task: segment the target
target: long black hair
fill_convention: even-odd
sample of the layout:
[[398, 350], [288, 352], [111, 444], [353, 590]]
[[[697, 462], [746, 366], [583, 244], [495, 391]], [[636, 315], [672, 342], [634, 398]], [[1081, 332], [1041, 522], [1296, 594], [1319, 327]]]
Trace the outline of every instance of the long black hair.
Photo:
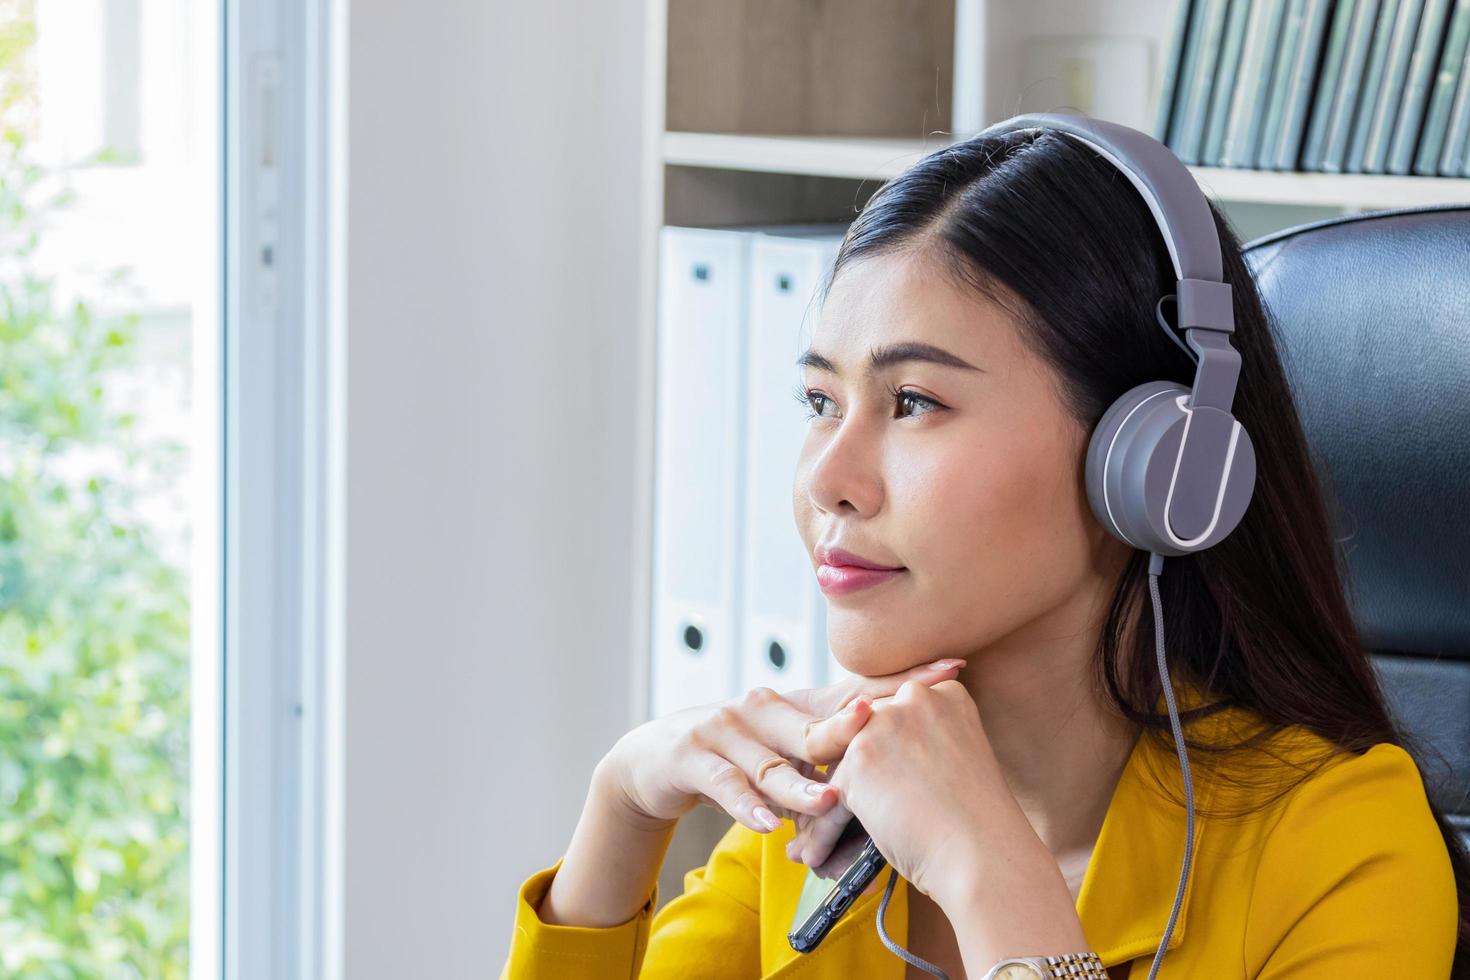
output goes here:
[[[1086, 145], [1054, 131], [1026, 130], [962, 140], [934, 152], [875, 191], [849, 228], [823, 289], [850, 263], [872, 255], [921, 250], [961, 284], [975, 289], [1023, 322], [1022, 339], [1054, 369], [1065, 408], [1090, 432], [1112, 401], [1139, 383], [1161, 379], [1192, 384], [1195, 364], [1157, 325], [1155, 303], [1175, 288], [1176, 277], [1156, 221], [1126, 176]], [[1361, 753], [1377, 743], [1394, 743], [1422, 761], [1425, 747], [1396, 726], [1351, 614], [1324, 493], [1278, 353], [1274, 329], [1241, 253], [1240, 238], [1212, 202], [1211, 209], [1222, 247], [1224, 280], [1232, 286], [1236, 327], [1231, 340], [1242, 360], [1233, 413], [1259, 447], [1255, 495], [1241, 523], [1222, 542], [1200, 553], [1173, 558], [1158, 584], [1168, 618], [1171, 675], [1207, 690], [1213, 702], [1180, 715], [1185, 722], [1233, 705], [1247, 708], [1261, 724], [1248, 738], [1231, 744], [1185, 738], [1190, 751], [1218, 757], [1249, 745], [1262, 745], [1291, 726], [1302, 725], [1335, 749]], [[1147, 613], [1147, 551], [1135, 550], [1120, 575], [1093, 665], [1117, 710], [1174, 753], [1169, 717], [1158, 710], [1163, 688], [1155, 667], [1153, 624]], [[1440, 807], [1430, 804], [1450, 854], [1460, 901], [1454, 977], [1470, 976], [1470, 857]], [[1128, 623], [1139, 624], [1135, 636], [1124, 640]]]

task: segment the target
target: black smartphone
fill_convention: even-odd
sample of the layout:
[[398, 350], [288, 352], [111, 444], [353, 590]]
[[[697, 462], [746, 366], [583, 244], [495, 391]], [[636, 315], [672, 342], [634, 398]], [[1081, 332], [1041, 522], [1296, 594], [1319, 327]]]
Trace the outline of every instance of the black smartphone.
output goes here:
[[[788, 937], [791, 946], [800, 953], [807, 953], [816, 948], [839, 919], [875, 878], [887, 863], [855, 816], [849, 822], [834, 845], [832, 853], [821, 866], [822, 874], [817, 869], [809, 868]], [[841, 869], [834, 879], [831, 873], [833, 869]]]

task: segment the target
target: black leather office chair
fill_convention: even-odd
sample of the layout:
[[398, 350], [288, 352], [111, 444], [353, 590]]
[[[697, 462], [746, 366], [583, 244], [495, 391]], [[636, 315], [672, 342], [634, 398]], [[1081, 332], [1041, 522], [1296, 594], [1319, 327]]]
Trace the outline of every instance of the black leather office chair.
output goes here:
[[1306, 224], [1252, 240], [1243, 249], [1280, 334], [1283, 360], [1301, 412], [1303, 425], [1339, 503], [1339, 528], [1357, 621], [1399, 723], [1443, 757], [1421, 759], [1434, 796], [1470, 847], [1470, 203], [1370, 212]]

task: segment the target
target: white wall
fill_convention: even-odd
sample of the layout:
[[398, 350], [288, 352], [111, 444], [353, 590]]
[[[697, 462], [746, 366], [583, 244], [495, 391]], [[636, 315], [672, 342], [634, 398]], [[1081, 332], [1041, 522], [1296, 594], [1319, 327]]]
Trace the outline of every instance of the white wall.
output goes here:
[[345, 865], [345, 967], [350, 978], [494, 977], [509, 945], [515, 889], [525, 875], [560, 856], [575, 824], [591, 768], [626, 726], [635, 389], [642, 29], [640, 4], [353, 0], [349, 34], [348, 360]]

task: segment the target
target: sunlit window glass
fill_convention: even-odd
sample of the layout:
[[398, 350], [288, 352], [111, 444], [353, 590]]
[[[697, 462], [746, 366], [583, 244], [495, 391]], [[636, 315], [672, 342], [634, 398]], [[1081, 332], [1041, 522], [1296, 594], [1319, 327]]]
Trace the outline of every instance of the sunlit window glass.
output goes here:
[[183, 978], [189, 974], [191, 467], [200, 457], [194, 437], [191, 353], [201, 300], [189, 274], [203, 248], [187, 192], [196, 141], [204, 138], [188, 105], [189, 80], [204, 69], [186, 43], [192, 4], [176, 0], [0, 0], [0, 415], [0, 976]]

